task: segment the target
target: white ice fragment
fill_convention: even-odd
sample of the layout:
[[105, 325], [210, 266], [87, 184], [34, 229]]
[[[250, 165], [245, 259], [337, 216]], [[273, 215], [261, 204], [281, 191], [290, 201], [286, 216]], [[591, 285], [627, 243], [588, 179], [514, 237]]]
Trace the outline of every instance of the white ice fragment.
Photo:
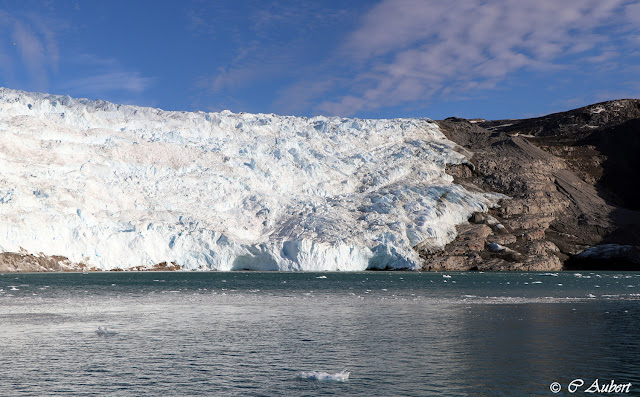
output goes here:
[[326, 372], [316, 371], [312, 371], [306, 372], [302, 371], [296, 373], [296, 376], [301, 379], [306, 379], [324, 381], [336, 381], [343, 382], [349, 379], [350, 372], [345, 370], [339, 372], [331, 374]]
[[98, 326], [98, 328], [95, 332], [97, 335], [103, 337], [107, 337], [112, 336], [117, 334], [117, 332], [110, 330], [106, 327], [100, 326]]

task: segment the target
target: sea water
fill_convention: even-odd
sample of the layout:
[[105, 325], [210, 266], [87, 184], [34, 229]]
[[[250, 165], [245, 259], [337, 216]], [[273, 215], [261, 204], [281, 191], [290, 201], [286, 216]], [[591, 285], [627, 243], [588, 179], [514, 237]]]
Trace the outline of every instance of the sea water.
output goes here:
[[295, 273], [234, 272], [226, 273], [123, 273], [59, 274], [0, 274], [0, 396], [84, 395], [135, 396], [429, 396], [554, 395], [550, 389], [560, 387], [559, 395], [581, 395], [597, 381], [597, 386], [631, 384], [629, 394], [640, 394], [640, 273], [585, 272], [535, 273], [415, 273], [411, 272]]

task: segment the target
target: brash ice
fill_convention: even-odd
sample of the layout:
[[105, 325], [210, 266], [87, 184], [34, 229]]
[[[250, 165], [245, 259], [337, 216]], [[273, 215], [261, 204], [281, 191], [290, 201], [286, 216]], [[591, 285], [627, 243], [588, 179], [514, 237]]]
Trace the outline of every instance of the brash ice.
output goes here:
[[267, 114], [180, 112], [0, 89], [0, 251], [66, 256], [71, 262], [104, 269], [127, 268], [173, 262], [185, 269], [212, 270], [361, 270], [373, 268], [419, 268], [420, 260], [413, 248], [418, 244], [438, 250], [455, 237], [455, 225], [465, 222], [474, 211], [486, 211], [502, 196], [467, 191], [444, 172], [446, 165], [466, 162], [465, 157], [454, 150], [455, 144], [445, 138], [436, 124], [427, 119], [366, 120], [331, 117], [295, 117]]

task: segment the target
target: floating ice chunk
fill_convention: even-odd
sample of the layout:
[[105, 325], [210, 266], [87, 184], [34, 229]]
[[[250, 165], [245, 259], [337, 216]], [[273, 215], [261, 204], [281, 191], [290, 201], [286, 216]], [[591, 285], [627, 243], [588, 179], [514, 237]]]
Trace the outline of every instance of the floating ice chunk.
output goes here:
[[305, 372], [303, 371], [296, 373], [296, 376], [301, 379], [306, 379], [322, 381], [336, 381], [343, 382], [349, 379], [350, 372], [345, 370], [332, 374], [326, 372], [314, 371]]
[[112, 336], [117, 334], [117, 332], [110, 330], [106, 327], [98, 326], [98, 328], [95, 332], [98, 336], [103, 337], [107, 337]]

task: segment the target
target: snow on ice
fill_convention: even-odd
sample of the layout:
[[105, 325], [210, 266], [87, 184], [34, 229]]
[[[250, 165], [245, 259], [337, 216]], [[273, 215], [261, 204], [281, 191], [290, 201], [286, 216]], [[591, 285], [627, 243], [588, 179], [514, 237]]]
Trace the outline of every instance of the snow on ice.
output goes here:
[[497, 202], [499, 195], [468, 192], [445, 173], [445, 166], [467, 161], [429, 119], [366, 120], [331, 117], [302, 118], [267, 114], [180, 112], [0, 89], [0, 251], [64, 256], [93, 268], [114, 269], [174, 262], [185, 269], [237, 270], [241, 269], [327, 271], [378, 268], [418, 268], [420, 261], [413, 247], [420, 243], [436, 250], [455, 238], [455, 225], [465, 222], [474, 211], [485, 211]]

